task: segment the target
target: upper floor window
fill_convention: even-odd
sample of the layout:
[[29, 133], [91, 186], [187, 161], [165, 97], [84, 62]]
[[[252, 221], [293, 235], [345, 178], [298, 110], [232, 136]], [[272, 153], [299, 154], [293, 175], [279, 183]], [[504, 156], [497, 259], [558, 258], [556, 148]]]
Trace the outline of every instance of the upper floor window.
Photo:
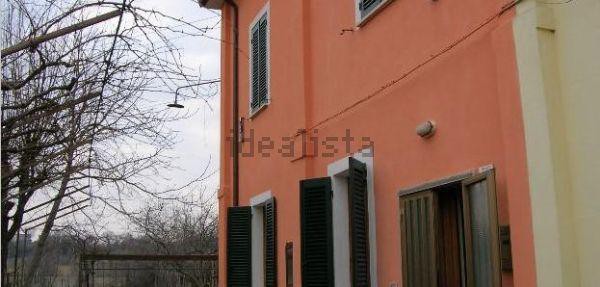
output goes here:
[[250, 27], [250, 111], [250, 115], [254, 114], [269, 103], [269, 29], [268, 4], [261, 11]]
[[371, 17], [387, 4], [393, 0], [356, 0], [356, 18], [357, 26], [361, 26], [363, 24]]

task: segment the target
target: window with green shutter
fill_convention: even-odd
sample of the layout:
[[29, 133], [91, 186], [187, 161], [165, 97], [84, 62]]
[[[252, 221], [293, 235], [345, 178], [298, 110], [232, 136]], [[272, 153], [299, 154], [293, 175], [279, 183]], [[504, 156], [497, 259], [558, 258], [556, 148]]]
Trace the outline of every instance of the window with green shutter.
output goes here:
[[269, 25], [268, 8], [255, 22], [251, 28], [250, 35], [250, 47], [251, 51], [250, 70], [251, 85], [250, 94], [250, 113], [253, 114], [259, 110], [269, 102], [269, 73], [268, 68], [269, 52], [268, 41]]
[[351, 251], [350, 255], [351, 259], [351, 274], [353, 287], [366, 287], [370, 286], [369, 246], [368, 204], [367, 181], [367, 168], [365, 163], [350, 157], [349, 162], [348, 190], [349, 208], [350, 242]]
[[227, 287], [250, 287], [252, 278], [251, 273], [251, 208], [247, 206], [242, 207], [229, 207], [227, 217]]
[[265, 258], [265, 287], [277, 287], [277, 260], [276, 217], [276, 208], [275, 199], [273, 197], [264, 203], [264, 236]]
[[380, 4], [384, 1], [382, 0], [360, 0], [359, 4], [360, 14], [361, 12], [361, 17], [366, 17], [371, 12]]
[[302, 286], [311, 287], [334, 287], [333, 252], [332, 213], [332, 196], [331, 179], [327, 177], [325, 178], [308, 179], [300, 182], [301, 241], [301, 274]]
[[394, 0], [356, 0], [356, 22], [357, 26], [362, 26], [369, 19], [384, 8], [388, 4]]

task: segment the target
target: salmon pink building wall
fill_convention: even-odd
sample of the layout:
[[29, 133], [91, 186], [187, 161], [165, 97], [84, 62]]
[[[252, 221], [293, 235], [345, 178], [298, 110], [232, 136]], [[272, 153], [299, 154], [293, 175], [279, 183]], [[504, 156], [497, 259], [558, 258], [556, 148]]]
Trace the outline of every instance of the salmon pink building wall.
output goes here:
[[[373, 148], [377, 251], [377, 272], [379, 286], [402, 286], [398, 196], [398, 190], [490, 165], [495, 166], [500, 225], [510, 224], [514, 272], [503, 274], [503, 286], [536, 286], [535, 268], [525, 148], [518, 79], [511, 21], [514, 13], [505, 0], [483, 1], [450, 1], [394, 0], [360, 28], [355, 28], [354, 0], [255, 1], [238, 0], [240, 51], [240, 117], [244, 118], [244, 139], [239, 165], [240, 205], [247, 205], [253, 196], [269, 190], [277, 200], [277, 236], [278, 286], [285, 286], [285, 242], [294, 242], [294, 286], [301, 286], [300, 255], [299, 180], [327, 176], [327, 165], [368, 146]], [[232, 204], [231, 183], [231, 105], [232, 89], [231, 8], [223, 9], [222, 83], [222, 138], [219, 242], [220, 286], [226, 286], [226, 208]], [[270, 104], [251, 118], [249, 112], [249, 26], [264, 6], [268, 4], [270, 24], [269, 36]], [[415, 127], [426, 120], [434, 120], [437, 126], [436, 134], [427, 140], [416, 135]], [[301, 152], [302, 137], [317, 137], [319, 152]], [[277, 150], [290, 141], [294, 142], [294, 156], [284, 156]], [[273, 140], [273, 148], [258, 150], [258, 142], [264, 137]], [[341, 139], [348, 130], [354, 139], [347, 150]], [[309, 143], [306, 148], [312, 151], [315, 143]]]

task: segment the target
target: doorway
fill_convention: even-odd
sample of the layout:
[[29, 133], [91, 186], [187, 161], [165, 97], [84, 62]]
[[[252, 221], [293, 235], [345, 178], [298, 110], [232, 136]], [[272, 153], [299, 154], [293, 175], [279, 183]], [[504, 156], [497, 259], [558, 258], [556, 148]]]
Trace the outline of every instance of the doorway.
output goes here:
[[426, 184], [400, 192], [400, 211], [402, 266], [403, 281], [407, 286], [474, 287], [501, 287], [499, 249], [499, 238], [494, 169], [475, 174], [466, 174]]

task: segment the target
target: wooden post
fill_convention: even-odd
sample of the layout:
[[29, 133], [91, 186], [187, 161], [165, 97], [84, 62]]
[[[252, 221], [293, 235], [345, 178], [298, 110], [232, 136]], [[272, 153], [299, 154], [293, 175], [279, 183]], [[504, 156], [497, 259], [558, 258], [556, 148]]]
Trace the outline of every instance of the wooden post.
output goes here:
[[121, 15], [123, 11], [119, 9], [95, 17], [64, 28], [58, 30], [53, 32], [28, 39], [14, 45], [1, 50], [1, 57], [4, 58], [4, 57], [15, 53], [25, 49], [34, 47], [42, 43], [68, 34], [105, 21]]

